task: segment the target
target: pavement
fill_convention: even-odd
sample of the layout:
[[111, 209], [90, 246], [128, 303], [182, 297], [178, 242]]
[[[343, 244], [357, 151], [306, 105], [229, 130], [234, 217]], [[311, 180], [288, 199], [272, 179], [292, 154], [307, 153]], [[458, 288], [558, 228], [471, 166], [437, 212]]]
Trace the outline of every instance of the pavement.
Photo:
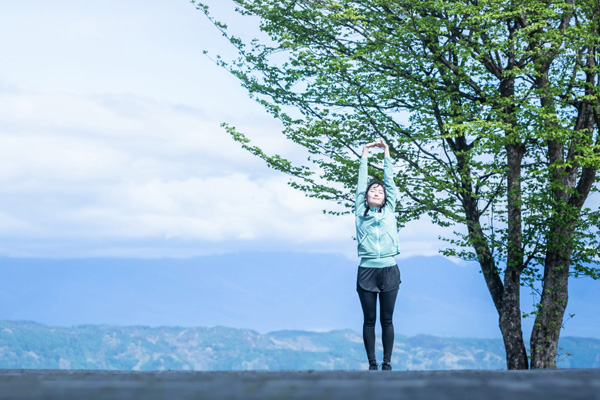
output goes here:
[[522, 400], [600, 400], [600, 369], [511, 371], [469, 370], [434, 371], [194, 371], [155, 371], [147, 372], [125, 371], [69, 370], [0, 370], [0, 400], [61, 399], [104, 400], [140, 399], [149, 400], [167, 399], [172, 400], [205, 399], [241, 399], [282, 400], [286, 399], [319, 400], [335, 399], [354, 400], [385, 400], [390, 399], [433, 400], [449, 399], [464, 400], [494, 400], [499, 399]]

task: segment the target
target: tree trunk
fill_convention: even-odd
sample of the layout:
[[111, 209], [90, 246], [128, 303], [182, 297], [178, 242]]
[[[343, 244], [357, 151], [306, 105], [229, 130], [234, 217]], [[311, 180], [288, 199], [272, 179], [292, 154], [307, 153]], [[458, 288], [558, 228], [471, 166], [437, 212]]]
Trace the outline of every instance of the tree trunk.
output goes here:
[[507, 367], [509, 370], [520, 369], [528, 369], [528, 362], [527, 353], [525, 348], [521, 324], [520, 293], [520, 275], [513, 271], [505, 271], [504, 288], [504, 292], [499, 319], [499, 324], [502, 334], [505, 348]]
[[555, 368], [559, 336], [568, 299], [568, 282], [571, 254], [571, 245], [576, 219], [574, 207], [570, 202], [568, 190], [573, 190], [576, 176], [564, 162], [564, 145], [559, 140], [548, 140], [548, 153], [550, 164], [552, 168], [550, 172], [553, 185], [553, 196], [556, 202], [553, 208], [551, 226], [547, 235], [547, 245], [545, 261], [542, 294], [530, 340], [531, 350], [531, 368]]
[[505, 346], [507, 365], [508, 369], [528, 369], [528, 361], [522, 333], [520, 300], [521, 276], [524, 266], [522, 240], [522, 208], [521, 185], [521, 162], [526, 149], [522, 144], [507, 144], [507, 208], [508, 226], [507, 249], [507, 263], [504, 278], [504, 290], [500, 314], [499, 323]]
[[544, 282], [542, 295], [530, 341], [531, 349], [531, 368], [556, 368], [556, 361], [560, 332], [564, 315], [568, 300], [568, 283], [570, 259], [570, 251], [558, 249], [548, 252], [545, 264]]
[[[494, 259], [479, 220], [480, 216], [477, 206], [477, 199], [472, 195], [473, 191], [470, 181], [470, 172], [468, 164], [458, 151], [456, 155], [461, 178], [461, 184], [464, 191], [462, 200], [467, 222], [470, 242], [477, 255], [485, 281], [499, 316], [499, 325], [505, 345], [507, 369], [528, 369], [528, 362], [521, 325], [520, 292], [520, 277], [523, 270], [523, 262], [521, 210], [521, 189], [520, 185], [521, 171], [521, 164], [525, 149], [523, 145], [517, 143], [506, 145], [508, 169], [507, 184], [508, 212], [508, 235], [507, 264], [503, 284], [496, 267]], [[513, 80], [509, 78], [509, 83], [503, 86], [503, 90], [508, 93], [512, 93], [514, 86]], [[457, 139], [456, 144], [461, 151], [465, 146]]]
[[467, 213], [469, 236], [477, 255], [485, 282], [499, 316], [499, 324], [504, 342], [508, 369], [528, 369], [528, 363], [521, 326], [520, 303], [520, 274], [506, 273], [504, 286], [498, 274], [494, 261], [478, 220], [474, 212], [475, 200], [467, 196], [464, 205]]

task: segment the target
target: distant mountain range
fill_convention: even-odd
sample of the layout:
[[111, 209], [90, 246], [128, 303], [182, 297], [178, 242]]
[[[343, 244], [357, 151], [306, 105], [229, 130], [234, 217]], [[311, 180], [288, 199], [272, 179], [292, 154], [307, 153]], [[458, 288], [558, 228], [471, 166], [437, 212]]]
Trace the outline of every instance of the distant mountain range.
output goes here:
[[[85, 325], [70, 327], [49, 326], [27, 321], [0, 321], [0, 368], [19, 369], [23, 368], [153, 370], [278, 370], [367, 369], [361, 336], [352, 330], [337, 330], [328, 332], [280, 331], [262, 334], [252, 330], [221, 327], [204, 328]], [[411, 337], [396, 335], [393, 364], [396, 370], [483, 369], [505, 369], [503, 344], [500, 339], [445, 338], [423, 335]], [[561, 352], [559, 366], [566, 368], [600, 368], [600, 339], [565, 337], [560, 342]]]

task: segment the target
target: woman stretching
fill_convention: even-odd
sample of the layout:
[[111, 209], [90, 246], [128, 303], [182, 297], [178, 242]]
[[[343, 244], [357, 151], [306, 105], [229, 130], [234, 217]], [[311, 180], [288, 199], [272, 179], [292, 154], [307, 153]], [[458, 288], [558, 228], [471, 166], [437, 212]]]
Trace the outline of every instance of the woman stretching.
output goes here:
[[[392, 165], [388, 146], [382, 139], [378, 142], [367, 143], [364, 147], [359, 169], [355, 203], [356, 228], [358, 248], [358, 254], [361, 259], [357, 276], [357, 290], [364, 315], [363, 338], [369, 364], [369, 370], [377, 370], [378, 366], [375, 354], [375, 329], [377, 300], [379, 296], [380, 312], [380, 321], [382, 329], [383, 355], [382, 370], [391, 370], [391, 360], [394, 338], [393, 313], [400, 282], [400, 273], [394, 257], [399, 251], [395, 212], [397, 188], [394, 183]], [[373, 147], [384, 148], [384, 183], [374, 181], [367, 185], [369, 150]]]

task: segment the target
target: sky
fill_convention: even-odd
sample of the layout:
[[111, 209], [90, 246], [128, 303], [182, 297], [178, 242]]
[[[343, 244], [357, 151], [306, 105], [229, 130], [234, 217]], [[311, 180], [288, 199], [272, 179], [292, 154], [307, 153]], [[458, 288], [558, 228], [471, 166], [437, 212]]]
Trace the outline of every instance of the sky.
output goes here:
[[[277, 329], [360, 329], [360, 314], [353, 282], [357, 262], [353, 215], [338, 217], [321, 212], [336, 205], [309, 198], [287, 186], [288, 177], [270, 169], [259, 159], [247, 153], [219, 126], [223, 121], [235, 126], [266, 151], [302, 160], [303, 150], [281, 137], [281, 125], [254, 102], [231, 74], [216, 65], [210, 57], [234, 58], [235, 51], [201, 12], [186, 0], [107, 0], [100, 2], [31, 0], [4, 3], [0, 9], [0, 259], [1, 263], [0, 319], [29, 319], [49, 324], [81, 324], [85, 323], [207, 325], [221, 324], [267, 331]], [[438, 254], [440, 228], [419, 220], [399, 231], [403, 282], [395, 316], [399, 333], [457, 336], [499, 337], [495, 312], [476, 267], [459, 264], [449, 267], [439, 258], [417, 258]], [[574, 280], [568, 309], [579, 316], [568, 322], [568, 335], [599, 337], [596, 282]], [[227, 21], [234, 32], [248, 39], [257, 36], [256, 21], [232, 13], [229, 0], [208, 0], [218, 18]], [[181, 275], [171, 274], [169, 258], [192, 260]], [[236, 265], [235, 278], [212, 267], [216, 261]], [[212, 286], [216, 284], [235, 287], [236, 302]], [[282, 254], [292, 258], [294, 271], [280, 270]], [[272, 299], [255, 282], [257, 276], [269, 285], [268, 293], [282, 293]], [[28, 262], [37, 259], [72, 259], [72, 263]], [[256, 268], [250, 280], [242, 266]], [[317, 261], [309, 255], [328, 253]], [[318, 285], [310, 279], [320, 274]], [[326, 260], [337, 260], [330, 268]]]
[[[353, 215], [339, 217], [323, 214], [322, 209], [335, 209], [335, 204], [308, 198], [288, 186], [289, 177], [268, 168], [261, 160], [247, 153], [219, 126], [224, 121], [236, 127], [267, 152], [302, 160], [304, 150], [281, 137], [281, 125], [254, 102], [231, 74], [211, 61], [217, 54], [231, 60], [236, 52], [202, 13], [186, 0], [107, 0], [100, 2], [30, 0], [4, 3], [0, 9], [0, 263], [1, 283], [0, 319], [30, 319], [50, 324], [112, 323], [226, 325], [260, 329], [360, 329], [360, 314], [353, 282], [357, 262]], [[439, 258], [414, 258], [438, 254], [440, 227], [418, 220], [399, 231], [402, 254], [398, 258], [405, 278], [395, 318], [400, 333], [495, 337], [499, 334], [493, 308], [477, 269], [465, 264], [449, 276]], [[569, 323], [569, 335], [598, 337], [597, 281], [573, 281], [569, 310], [579, 315]], [[274, 318], [268, 318], [274, 301], [243, 275], [228, 282], [227, 271], [211, 271], [213, 278], [204, 283], [205, 271], [195, 267], [216, 262], [212, 256], [226, 261], [260, 267], [260, 276], [276, 289], [294, 285]], [[248, 39], [257, 36], [256, 20], [236, 16], [226, 0], [208, 0], [217, 18], [227, 21], [232, 31]], [[320, 278], [324, 291], [312, 295], [308, 303], [293, 293], [312, 293], [311, 276], [285, 274], [304, 274], [303, 265], [310, 261], [313, 273], [326, 262], [316, 263], [310, 254], [325, 254], [338, 264]], [[212, 307], [215, 298], [205, 286], [216, 281], [237, 287], [238, 303], [249, 308], [235, 311]], [[169, 258], [193, 259], [186, 276], [169, 276]], [[59, 268], [48, 261], [19, 267], [17, 260], [76, 260]], [[312, 315], [320, 304], [336, 305], [336, 315]], [[282, 253], [294, 259], [294, 272], [280, 271]], [[247, 252], [262, 252], [273, 265], [261, 265], [261, 260], [250, 262]], [[74, 275], [80, 259], [93, 266]], [[297, 304], [295, 318], [286, 319], [290, 304]], [[129, 264], [139, 279], [120, 268]], [[283, 273], [282, 282], [268, 278]], [[165, 267], [152, 266], [153, 259]]]
[[[335, 209], [336, 205], [308, 198], [288, 186], [289, 177], [268, 168], [261, 160], [243, 151], [220, 126], [223, 121], [235, 126], [266, 151], [290, 157], [304, 157], [298, 146], [282, 138], [281, 125], [254, 102], [233, 76], [210, 59], [218, 54], [230, 60], [236, 53], [206, 17], [187, 0], [107, 0], [100, 2], [30, 0], [4, 3], [0, 15], [0, 140], [0, 256], [64, 258], [83, 257], [188, 257], [244, 251], [330, 252], [356, 258], [353, 216], [336, 217], [324, 214], [322, 209]], [[437, 254], [439, 227], [416, 222], [399, 232], [404, 257]], [[229, 1], [208, 1], [217, 17], [228, 22], [234, 32], [248, 38], [256, 36], [256, 21], [235, 15]]]

